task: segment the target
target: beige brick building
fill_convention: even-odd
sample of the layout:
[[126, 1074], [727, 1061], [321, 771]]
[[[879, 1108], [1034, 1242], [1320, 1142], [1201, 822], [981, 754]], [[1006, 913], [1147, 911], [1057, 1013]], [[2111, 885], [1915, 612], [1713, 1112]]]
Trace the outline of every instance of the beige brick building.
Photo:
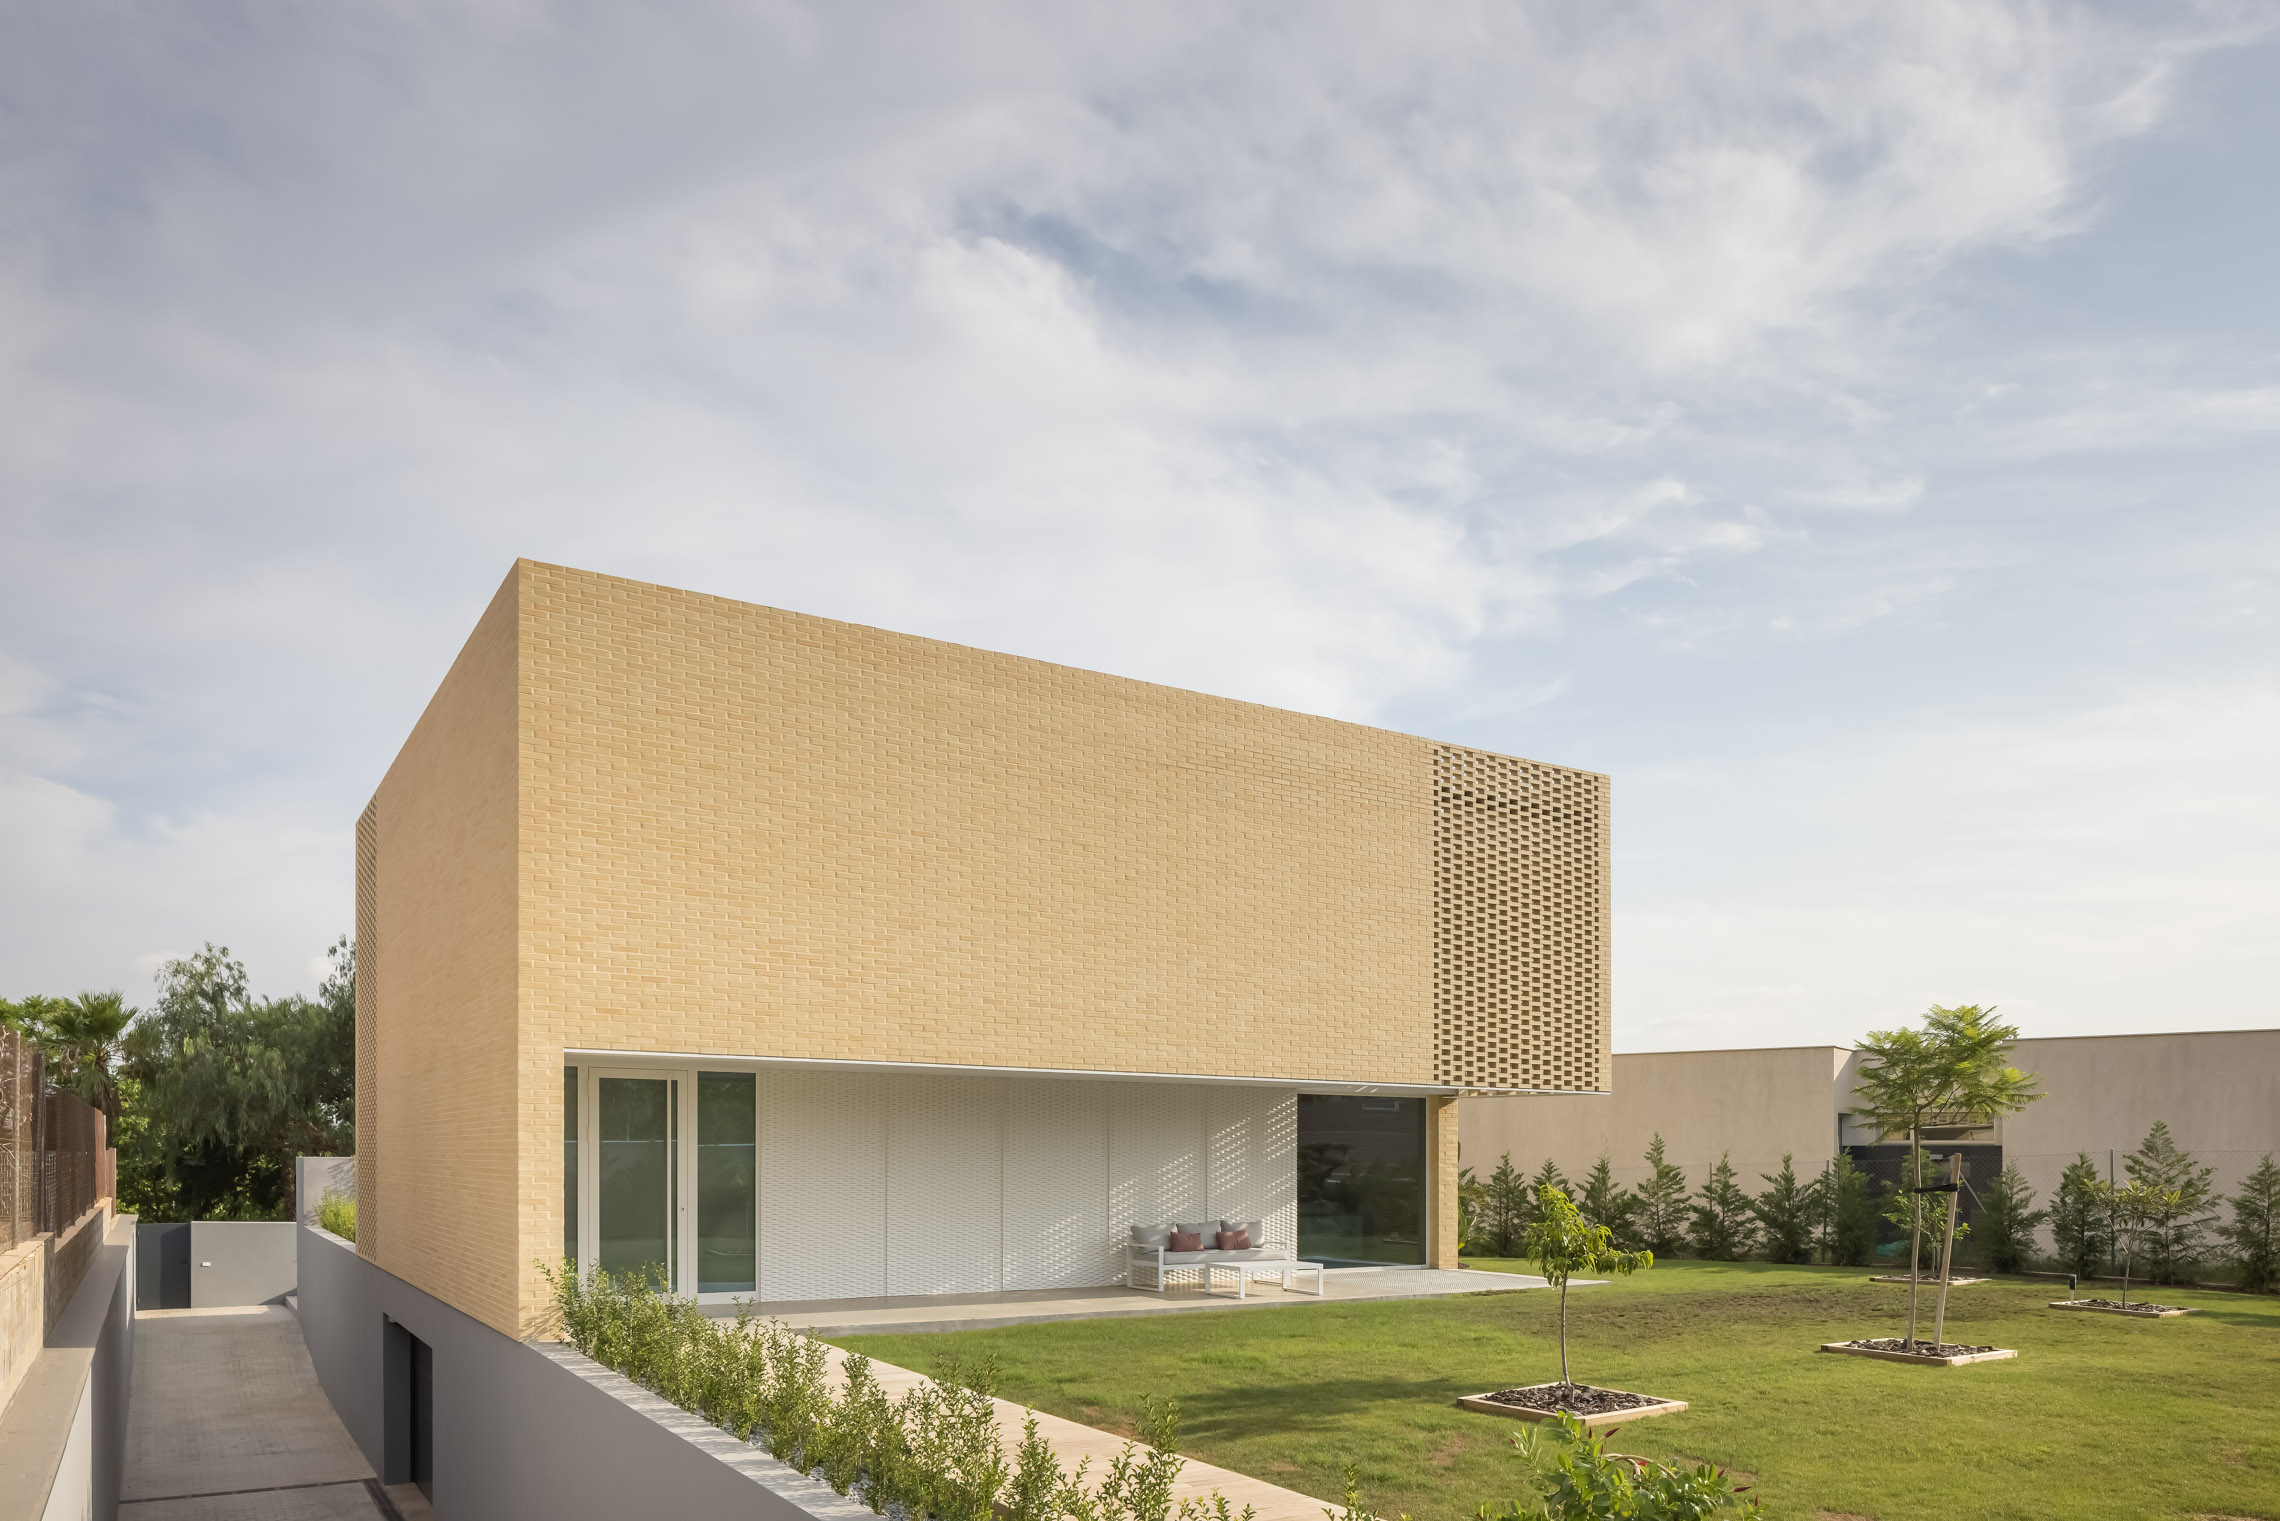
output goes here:
[[1120, 1276], [1128, 1224], [1254, 1218], [1301, 1253], [1343, 1260], [1453, 1261], [1456, 1107], [1461, 1093], [1604, 1090], [1608, 1085], [1607, 779], [1588, 773], [939, 642], [523, 561], [500, 589], [357, 824], [359, 1253], [501, 1331], [528, 1329], [543, 1310], [538, 1261], [661, 1262], [684, 1291], [772, 1301], [1106, 1283]]

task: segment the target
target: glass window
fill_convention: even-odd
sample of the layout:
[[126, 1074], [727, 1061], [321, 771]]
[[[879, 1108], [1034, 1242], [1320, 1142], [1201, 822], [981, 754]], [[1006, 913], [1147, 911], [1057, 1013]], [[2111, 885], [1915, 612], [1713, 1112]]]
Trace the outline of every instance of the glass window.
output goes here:
[[1298, 1100], [1298, 1255], [1331, 1263], [1424, 1263], [1427, 1200], [1424, 1099], [1412, 1098], [1301, 1095]]
[[604, 1077], [597, 1078], [598, 1196], [599, 1267], [613, 1273], [661, 1273], [667, 1289], [675, 1284], [676, 1153], [677, 1083], [671, 1079]]
[[578, 1068], [567, 1065], [564, 1070], [563, 1111], [564, 1115], [563, 1130], [564, 1223], [563, 1254], [565, 1260], [574, 1264], [579, 1262], [578, 1209], [579, 1190], [578, 1183]]
[[756, 1292], [756, 1082], [754, 1073], [698, 1073], [697, 1150], [697, 1286], [700, 1293]]

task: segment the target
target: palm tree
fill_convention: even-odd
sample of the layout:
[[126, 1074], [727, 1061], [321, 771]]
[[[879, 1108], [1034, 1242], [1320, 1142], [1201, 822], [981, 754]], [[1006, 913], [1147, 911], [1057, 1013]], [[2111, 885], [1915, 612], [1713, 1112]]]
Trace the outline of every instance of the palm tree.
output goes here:
[[124, 1033], [139, 1011], [125, 1004], [121, 991], [85, 991], [76, 998], [49, 1002], [42, 1015], [37, 1039], [55, 1065], [57, 1084], [104, 1112], [108, 1134], [116, 1136], [119, 1117], [118, 1070]]

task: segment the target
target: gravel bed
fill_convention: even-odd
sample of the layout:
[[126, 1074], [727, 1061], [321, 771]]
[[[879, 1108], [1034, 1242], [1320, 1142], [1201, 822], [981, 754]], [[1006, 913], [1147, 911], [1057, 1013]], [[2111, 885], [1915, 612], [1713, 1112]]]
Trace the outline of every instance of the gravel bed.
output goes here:
[[2111, 1310], [2152, 1313], [2182, 1309], [2186, 1307], [2157, 1304], [2144, 1301], [2125, 1302], [2108, 1298], [2084, 1298], [2060, 1302], [2081, 1307]]
[[1520, 1408], [1560, 1412], [1581, 1416], [1588, 1416], [1663, 1404], [1668, 1402], [1657, 1397], [1570, 1383], [1508, 1389], [1480, 1396], [1488, 1401]]
[[1850, 1348], [1928, 1356], [1948, 1357], [1983, 1353], [2000, 1350], [1992, 1345], [1942, 1344], [1936, 1346], [1920, 1339], [1912, 1343], [1903, 1338], [1876, 1338], [1853, 1340], [1837, 1344]]

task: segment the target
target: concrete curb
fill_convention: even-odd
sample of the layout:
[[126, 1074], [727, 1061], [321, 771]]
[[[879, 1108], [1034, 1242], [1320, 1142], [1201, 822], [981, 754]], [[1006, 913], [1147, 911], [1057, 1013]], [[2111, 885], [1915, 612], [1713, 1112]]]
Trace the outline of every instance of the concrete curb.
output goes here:
[[1909, 1364], [1933, 1366], [1957, 1366], [1973, 1363], [2017, 1358], [2019, 1354], [2015, 1349], [1997, 1349], [1985, 1352], [1942, 1356], [1916, 1354], [1853, 1346], [1842, 1343], [1827, 1343], [1818, 1348], [1819, 1352], [1844, 1354]]

